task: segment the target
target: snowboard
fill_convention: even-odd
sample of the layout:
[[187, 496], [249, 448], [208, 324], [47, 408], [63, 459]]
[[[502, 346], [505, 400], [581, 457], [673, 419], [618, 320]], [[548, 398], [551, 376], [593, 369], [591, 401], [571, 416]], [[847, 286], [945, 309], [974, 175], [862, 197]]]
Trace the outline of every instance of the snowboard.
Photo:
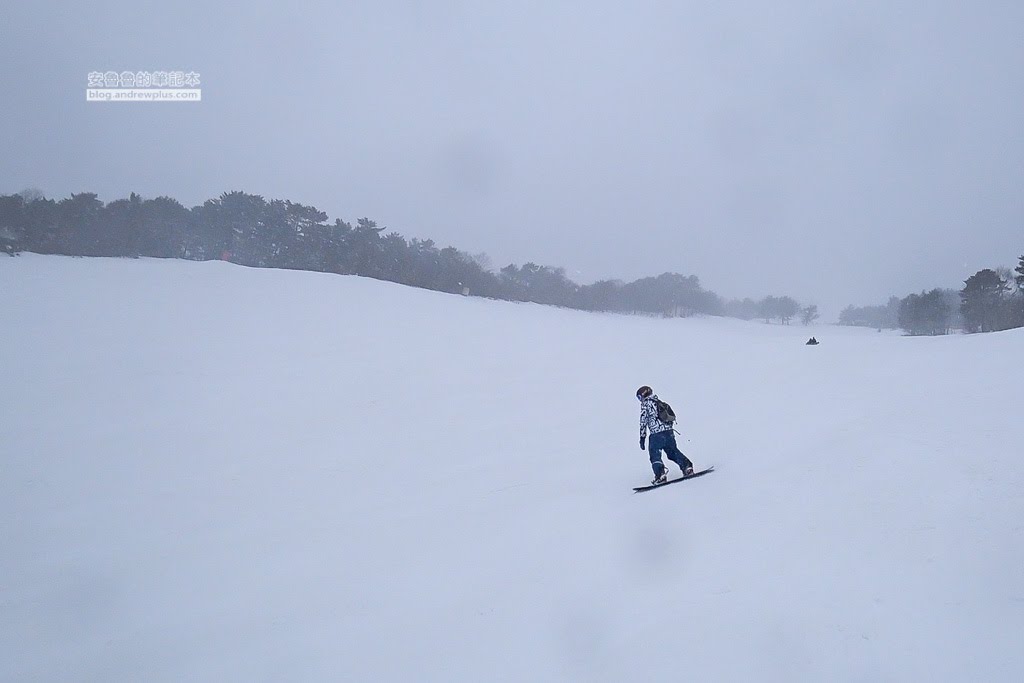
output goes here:
[[659, 484], [651, 484], [646, 486], [636, 487], [632, 488], [634, 492], [642, 492], [665, 486], [687, 480], [702, 476], [713, 471], [714, 469], [714, 465], [703, 470], [695, 472], [691, 475], [679, 477], [671, 479]]

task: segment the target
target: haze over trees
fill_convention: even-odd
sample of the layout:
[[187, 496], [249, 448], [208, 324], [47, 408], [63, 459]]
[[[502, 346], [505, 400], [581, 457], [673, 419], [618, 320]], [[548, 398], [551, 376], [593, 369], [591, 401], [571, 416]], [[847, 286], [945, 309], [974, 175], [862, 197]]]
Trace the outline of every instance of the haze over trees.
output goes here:
[[891, 297], [885, 306], [848, 306], [840, 313], [839, 324], [903, 330], [910, 335], [930, 335], [945, 334], [956, 328], [968, 333], [989, 332], [1024, 327], [1024, 255], [1021, 255], [1014, 272], [1007, 268], [983, 269], [966, 279], [962, 290], [937, 289], [901, 298]]
[[911, 294], [901, 301], [898, 316], [900, 327], [912, 335], [939, 335], [948, 333], [951, 307], [941, 289], [935, 289], [919, 294]]
[[800, 310], [799, 304], [789, 296], [728, 302], [701, 286], [698, 276], [668, 273], [627, 282], [607, 279], [583, 286], [569, 279], [564, 268], [533, 263], [509, 264], [495, 272], [485, 254], [472, 256], [451, 246], [440, 248], [430, 239], [406, 238], [366, 217], [351, 223], [336, 218], [332, 223], [325, 213], [311, 206], [234, 191], [189, 209], [170, 197], [144, 199], [137, 194], [105, 204], [93, 193], [79, 193], [58, 201], [45, 198], [40, 191], [28, 191], [15, 195], [0, 196], [0, 250], [13, 254], [23, 251], [80, 256], [153, 257], [227, 261], [245, 266], [283, 268], [366, 276], [432, 290], [590, 310], [669, 316], [701, 314], [730, 315], [747, 319], [758, 317], [787, 324]]
[[801, 321], [804, 325], [808, 325], [817, 320], [820, 316], [817, 305], [811, 304], [801, 309], [800, 313], [801, 317]]
[[899, 329], [898, 315], [901, 299], [894, 296], [889, 298], [887, 304], [883, 305], [854, 306], [850, 304], [840, 312], [839, 323], [843, 325], [869, 327], [881, 329]]
[[758, 306], [759, 312], [759, 316], [765, 319], [765, 322], [769, 322], [773, 319], [777, 319], [781, 324], [789, 324], [790, 320], [797, 314], [800, 309], [799, 303], [792, 298], [787, 296], [778, 297], [772, 296], [768, 296], [763, 299]]
[[[965, 332], [990, 332], [1024, 326], [1024, 302], [1018, 286], [1018, 279], [1011, 279], [1007, 269], [1004, 274], [991, 269], [982, 269], [967, 279], [960, 293], [961, 300], [960, 309], [963, 317]], [[1023, 256], [1018, 269], [1024, 266]]]

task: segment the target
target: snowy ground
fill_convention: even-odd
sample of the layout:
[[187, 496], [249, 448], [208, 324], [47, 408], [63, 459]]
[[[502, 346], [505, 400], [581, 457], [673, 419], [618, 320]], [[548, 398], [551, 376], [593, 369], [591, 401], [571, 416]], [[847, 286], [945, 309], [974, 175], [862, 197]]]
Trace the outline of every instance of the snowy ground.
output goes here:
[[[593, 314], [437, 294], [366, 279], [171, 261], [23, 257], [0, 260], [0, 681], [88, 681], [1016, 681], [1024, 678], [1024, 362], [1024, 333], [915, 339], [861, 329], [784, 327], [717, 319], [663, 320]], [[637, 442], [637, 385], [648, 383], [680, 413], [681, 446], [699, 466], [717, 465], [708, 477], [649, 493], [631, 494], [651, 473]], [[821, 346], [802, 345], [814, 333]]]

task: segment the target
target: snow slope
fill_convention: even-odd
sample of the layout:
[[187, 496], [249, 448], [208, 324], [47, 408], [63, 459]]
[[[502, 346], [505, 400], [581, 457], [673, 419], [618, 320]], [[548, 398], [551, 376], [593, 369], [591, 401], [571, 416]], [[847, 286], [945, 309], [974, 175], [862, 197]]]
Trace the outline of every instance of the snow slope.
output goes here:
[[[75, 259], [26, 255], [0, 260], [0, 678], [4, 681], [882, 681], [1016, 681], [1024, 677], [1024, 423], [1021, 419], [1024, 333], [915, 339], [860, 329], [784, 327], [717, 319], [663, 320], [595, 314], [445, 295], [361, 278], [174, 261]], [[635, 496], [629, 488], [649, 481], [650, 468], [638, 446], [636, 386], [650, 383], [680, 414], [680, 445], [698, 466], [717, 465], [710, 477]], [[821, 346], [802, 345], [814, 333]]]

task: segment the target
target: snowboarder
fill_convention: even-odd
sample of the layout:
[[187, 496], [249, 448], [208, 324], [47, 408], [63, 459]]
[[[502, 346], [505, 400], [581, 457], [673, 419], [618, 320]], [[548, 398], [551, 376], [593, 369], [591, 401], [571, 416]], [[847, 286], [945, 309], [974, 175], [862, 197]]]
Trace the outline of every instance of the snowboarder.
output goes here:
[[676, 418], [668, 404], [662, 402], [649, 386], [644, 385], [637, 390], [636, 395], [641, 404], [640, 419], [640, 449], [644, 449], [648, 431], [650, 431], [650, 442], [648, 446], [649, 457], [653, 469], [654, 477], [652, 484], [660, 484], [666, 481], [668, 471], [661, 458], [661, 451], [665, 451], [668, 458], [677, 464], [685, 475], [693, 475], [693, 463], [677, 448], [672, 424]]

